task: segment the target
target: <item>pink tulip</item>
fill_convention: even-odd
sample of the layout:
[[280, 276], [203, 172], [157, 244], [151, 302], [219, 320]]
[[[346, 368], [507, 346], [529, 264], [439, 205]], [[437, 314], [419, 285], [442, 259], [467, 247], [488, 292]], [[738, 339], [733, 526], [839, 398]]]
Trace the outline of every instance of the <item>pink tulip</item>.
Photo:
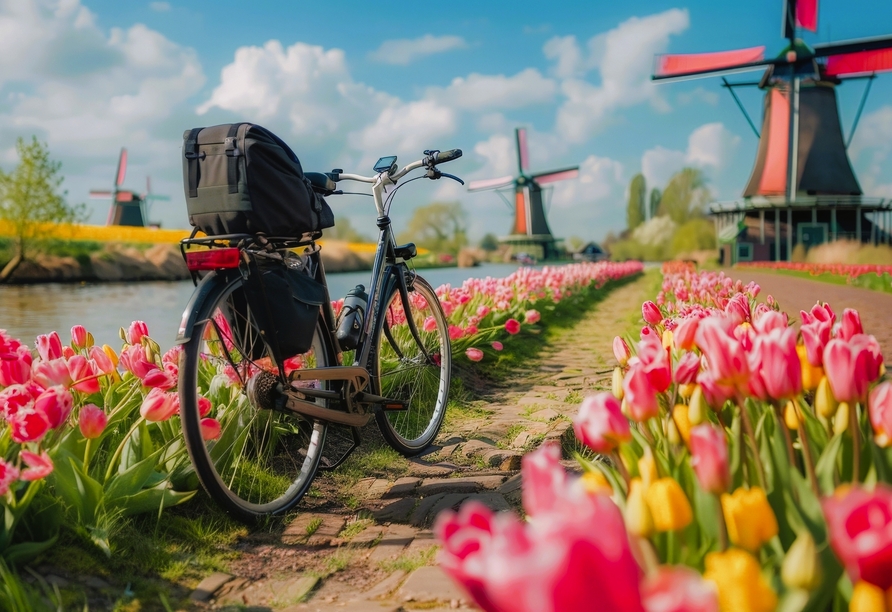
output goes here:
[[632, 355], [631, 350], [625, 340], [619, 336], [615, 336], [613, 342], [613, 352], [615, 357], [621, 366], [625, 366]]
[[103, 351], [101, 347], [93, 345], [89, 350], [90, 358], [94, 363], [99, 372], [106, 374], [110, 374], [116, 371], [114, 364], [107, 354]]
[[720, 494], [726, 492], [730, 483], [730, 476], [728, 460], [728, 449], [724, 431], [713, 425], [704, 423], [691, 428], [690, 439], [691, 463], [702, 489], [715, 494]]
[[433, 316], [428, 316], [423, 323], [422, 327], [424, 331], [429, 333], [435, 331], [437, 327], [437, 323]]
[[831, 323], [818, 321], [814, 321], [810, 323], [802, 325], [800, 330], [806, 350], [806, 356], [809, 363], [813, 366], [823, 366], [823, 353], [825, 348], [831, 337]]
[[199, 395], [198, 402], [199, 417], [205, 417], [210, 413], [212, 409], [212, 405], [211, 401], [207, 398]]
[[855, 486], [842, 495], [825, 498], [822, 504], [827, 523], [831, 546], [846, 569], [853, 583], [862, 580], [886, 590], [892, 587], [892, 505], [892, 488], [880, 482], [872, 492]]
[[652, 301], [647, 301], [642, 304], [642, 317], [649, 325], [657, 325], [661, 323], [663, 319], [662, 313], [657, 305]]
[[484, 356], [483, 351], [478, 348], [473, 347], [469, 347], [466, 351], [466, 355], [468, 359], [474, 362], [478, 362], [482, 360]]
[[214, 440], [219, 438], [221, 434], [221, 425], [218, 420], [211, 418], [203, 418], [200, 422], [200, 427], [202, 439], [206, 441]]
[[124, 368], [132, 373], [142, 381], [150, 372], [160, 369], [157, 364], [147, 359], [144, 348], [137, 344], [128, 347], [121, 351], [120, 362]]
[[700, 386], [702, 390], [704, 398], [709, 406], [717, 411], [721, 409], [727, 401], [732, 399], [736, 396], [736, 391], [735, 387], [716, 382], [711, 372], [707, 371], [701, 371], [697, 376], [697, 382]]
[[81, 349], [86, 348], [87, 343], [88, 333], [84, 326], [80, 325], [74, 325], [71, 329], [72, 342], [76, 348]]
[[172, 348], [165, 352], [162, 358], [162, 365], [172, 365], [178, 368], [180, 354], [181, 356], [183, 352], [183, 345], [174, 345]]
[[32, 357], [27, 346], [19, 345], [0, 359], [0, 385], [5, 386], [16, 384], [22, 384], [28, 381], [31, 375]]
[[36, 410], [33, 406], [26, 406], [20, 408], [15, 414], [8, 418], [8, 422], [12, 440], [17, 443], [35, 442], [41, 439], [46, 432], [50, 429], [50, 425], [45, 414]]
[[753, 326], [758, 333], [762, 334], [766, 334], [775, 329], [786, 329], [788, 326], [788, 319], [787, 314], [772, 310], [768, 310], [762, 314], [753, 322]]
[[863, 334], [863, 330], [859, 314], [855, 309], [846, 308], [843, 313], [841, 324], [838, 337], [844, 340], [849, 340], [854, 336], [858, 334]]
[[15, 466], [1, 458], [0, 459], [0, 496], [5, 496], [9, 491], [10, 485], [19, 479], [19, 471]]
[[596, 395], [586, 397], [583, 401], [576, 416], [573, 420], [573, 428], [578, 440], [596, 452], [601, 453], [607, 453], [613, 451], [618, 445], [631, 439], [631, 435], [628, 421], [622, 413], [619, 400], [610, 393], [603, 392]]
[[34, 381], [45, 388], [56, 386], [60, 386], [69, 387], [72, 382], [71, 373], [65, 358], [59, 358], [47, 361], [41, 360], [33, 364], [31, 375]]
[[166, 421], [175, 414], [178, 408], [178, 403], [174, 402], [175, 394], [164, 391], [158, 388], [152, 388], [144, 399], [140, 409], [140, 414], [148, 421]]
[[635, 362], [630, 367], [623, 381], [624, 398], [629, 409], [631, 418], [637, 422], [643, 422], [650, 418], [657, 416], [659, 409], [657, 396], [659, 392], [651, 384], [644, 366], [639, 362]]
[[[753, 350], [748, 357], [751, 374], [750, 387], [763, 386], [767, 397], [778, 400], [790, 399], [801, 393], [802, 387], [801, 363], [796, 350], [796, 331], [792, 328], [784, 327], [775, 329], [757, 336]], [[758, 378], [760, 383], [755, 382]]]
[[818, 303], [811, 308], [810, 312], [800, 311], [800, 317], [803, 324], [810, 324], [817, 321], [818, 322], [829, 323], [831, 327], [835, 321], [836, 315], [827, 303], [822, 304]]
[[878, 376], [879, 368], [882, 358], [878, 353], [878, 347], [874, 347], [868, 336], [858, 334], [846, 341], [839, 339], [831, 339], [824, 349], [823, 360], [827, 377], [834, 396], [839, 402], [856, 402], [865, 400], [870, 382]]
[[695, 382], [698, 373], [700, 369], [700, 357], [694, 353], [690, 352], [685, 352], [679, 359], [675, 369], [674, 378], [675, 382], [679, 384], [690, 384]]
[[706, 580], [696, 571], [686, 566], [661, 566], [645, 580], [642, 586], [643, 601], [646, 612], [719, 612], [718, 597], [714, 583]]
[[877, 443], [882, 447], [886, 447], [892, 444], [892, 383], [885, 381], [878, 385], [870, 392], [868, 404], [868, 413], [870, 421], [875, 433]]
[[749, 302], [746, 296], [742, 293], [738, 293], [731, 298], [725, 307], [725, 313], [738, 325], [749, 320], [751, 315]]
[[54, 386], [45, 390], [35, 399], [34, 406], [35, 411], [42, 414], [51, 428], [56, 429], [66, 422], [71, 412], [73, 404], [73, 398], [70, 392], [62, 386]]
[[541, 316], [539, 312], [535, 309], [531, 309], [526, 311], [524, 316], [526, 324], [534, 324], [540, 321]]
[[38, 455], [27, 450], [22, 450], [20, 456], [23, 461], [28, 467], [28, 469], [23, 470], [20, 475], [21, 480], [26, 481], [33, 481], [42, 479], [52, 473], [54, 466], [49, 456], [45, 451]]
[[29, 390], [25, 385], [20, 384], [16, 384], [7, 387], [0, 392], [0, 415], [4, 419], [8, 419], [22, 408], [27, 407], [31, 408], [34, 398]]
[[514, 335], [520, 332], [521, 327], [520, 323], [515, 319], [511, 318], [506, 321], [505, 325], [505, 329], [509, 334]]
[[491, 344], [492, 348], [497, 351], [502, 351], [504, 347], [504, 346], [501, 342], [497, 341], [493, 341]]
[[658, 392], [666, 391], [672, 382], [671, 365], [668, 350], [663, 347], [661, 340], [655, 333], [646, 336], [639, 342], [637, 358], [645, 373], [652, 387]]
[[88, 394], [99, 393], [100, 387], [98, 377], [91, 364], [83, 355], [75, 355], [69, 359], [67, 363], [70, 376], [73, 381], [73, 388], [81, 392]]
[[142, 384], [147, 387], [153, 387], [166, 391], [176, 386], [177, 382], [176, 374], [172, 374], [166, 369], [155, 369], [148, 372], [142, 380]]
[[709, 368], [715, 381], [723, 385], [736, 386], [745, 385], [749, 375], [749, 368], [745, 352], [740, 340], [734, 337], [728, 321], [714, 316], [701, 320], [696, 333], [696, 344], [706, 358]]
[[454, 325], [448, 325], [448, 333], [451, 341], [457, 340], [463, 337], [464, 331], [460, 326]]
[[130, 326], [127, 335], [128, 343], [132, 345], [140, 345], [141, 340], [143, 337], [148, 335], [148, 331], [146, 323], [142, 321], [133, 321]]
[[79, 410], [79, 427], [84, 438], [91, 439], [95, 439], [101, 435], [107, 425], [107, 417], [104, 411], [94, 404], [86, 404]]
[[695, 335], [700, 319], [692, 317], [681, 320], [673, 331], [673, 337], [677, 347], [684, 350], [691, 350], [695, 344]]
[[523, 484], [522, 489], [522, 497], [523, 505], [529, 515], [533, 517], [540, 513], [546, 513], [553, 510], [557, 497], [557, 491], [566, 485], [567, 477], [566, 472], [559, 462], [561, 458], [561, 447], [557, 444], [544, 444], [534, 451], [523, 456], [522, 461]]
[[43, 360], [47, 361], [60, 358], [63, 356], [61, 340], [57, 332], [54, 331], [47, 335], [38, 335], [36, 339], [38, 353]]

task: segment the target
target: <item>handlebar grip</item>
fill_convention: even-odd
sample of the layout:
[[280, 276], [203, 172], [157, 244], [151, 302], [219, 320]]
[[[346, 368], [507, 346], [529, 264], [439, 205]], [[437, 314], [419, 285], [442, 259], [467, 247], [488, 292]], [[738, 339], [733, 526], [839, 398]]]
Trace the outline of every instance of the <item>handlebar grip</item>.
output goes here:
[[430, 156], [432, 157], [431, 162], [434, 164], [442, 163], [454, 160], [462, 156], [462, 149], [451, 149], [453, 150], [441, 151]]

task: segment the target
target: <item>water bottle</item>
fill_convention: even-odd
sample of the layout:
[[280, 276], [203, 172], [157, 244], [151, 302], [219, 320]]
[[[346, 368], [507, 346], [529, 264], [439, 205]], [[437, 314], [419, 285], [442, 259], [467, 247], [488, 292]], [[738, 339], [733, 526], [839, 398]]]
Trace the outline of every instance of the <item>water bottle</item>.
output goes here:
[[348, 292], [339, 315], [336, 333], [336, 337], [341, 348], [345, 350], [351, 350], [357, 347], [363, 325], [365, 312], [367, 308], [368, 297], [362, 284], [358, 284]]

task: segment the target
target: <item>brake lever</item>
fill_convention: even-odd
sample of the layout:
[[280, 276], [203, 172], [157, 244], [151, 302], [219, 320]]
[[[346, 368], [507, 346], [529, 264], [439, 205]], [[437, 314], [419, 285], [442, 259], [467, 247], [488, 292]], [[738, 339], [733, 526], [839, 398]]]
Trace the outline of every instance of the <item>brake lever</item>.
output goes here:
[[456, 176], [446, 173], [442, 173], [441, 171], [440, 175], [443, 177], [449, 178], [458, 182], [462, 185], [464, 185], [465, 184], [463, 180]]

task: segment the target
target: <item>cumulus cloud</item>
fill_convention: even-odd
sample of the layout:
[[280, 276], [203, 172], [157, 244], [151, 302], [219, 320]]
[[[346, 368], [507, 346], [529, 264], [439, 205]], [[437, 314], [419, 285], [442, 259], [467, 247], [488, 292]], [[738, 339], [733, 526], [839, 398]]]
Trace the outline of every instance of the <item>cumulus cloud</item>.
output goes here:
[[152, 11], [159, 12], [167, 12], [171, 10], [171, 5], [169, 2], [159, 1], [150, 2], [149, 6]]
[[420, 58], [457, 49], [462, 49], [468, 46], [465, 40], [458, 36], [434, 36], [429, 33], [419, 38], [391, 40], [384, 41], [378, 49], [370, 54], [371, 59], [384, 63], [395, 65], [407, 65]]
[[688, 138], [688, 146], [685, 151], [673, 150], [658, 146], [648, 150], [642, 155], [641, 167], [649, 188], [655, 187], [664, 188], [673, 174], [680, 170], [685, 166], [693, 166], [703, 169], [710, 168], [717, 171], [723, 168], [740, 143], [740, 137], [732, 133], [721, 123], [716, 122], [703, 125], [694, 130]]
[[[671, 35], [683, 32], [690, 24], [687, 10], [671, 9], [661, 13], [641, 18], [633, 16], [612, 30], [589, 39], [585, 53], [572, 37], [550, 40], [545, 46], [546, 56], [557, 61], [555, 72], [567, 78], [562, 82], [562, 93], [568, 98], [557, 111], [556, 130], [570, 142], [582, 142], [590, 137], [605, 121], [610, 111], [649, 101], [655, 109], [662, 111], [668, 110], [668, 106], [650, 79], [654, 54], [665, 50]], [[579, 76], [593, 69], [599, 70], [601, 80], [600, 85], [593, 85]]]
[[877, 110], [862, 117], [849, 149], [849, 154], [852, 161], [858, 161], [863, 168], [858, 177], [862, 189], [866, 195], [881, 197], [892, 197], [892, 184], [884, 183], [888, 176], [886, 169], [887, 161], [892, 150], [892, 106], [886, 105]]
[[551, 79], [545, 78], [537, 69], [529, 68], [513, 76], [497, 75], [484, 75], [473, 73], [466, 77], [456, 77], [447, 88], [431, 88], [427, 90], [426, 97], [436, 99], [460, 109], [471, 111], [483, 111], [489, 109], [514, 109], [531, 105], [548, 103], [553, 100], [557, 90], [557, 84]]

